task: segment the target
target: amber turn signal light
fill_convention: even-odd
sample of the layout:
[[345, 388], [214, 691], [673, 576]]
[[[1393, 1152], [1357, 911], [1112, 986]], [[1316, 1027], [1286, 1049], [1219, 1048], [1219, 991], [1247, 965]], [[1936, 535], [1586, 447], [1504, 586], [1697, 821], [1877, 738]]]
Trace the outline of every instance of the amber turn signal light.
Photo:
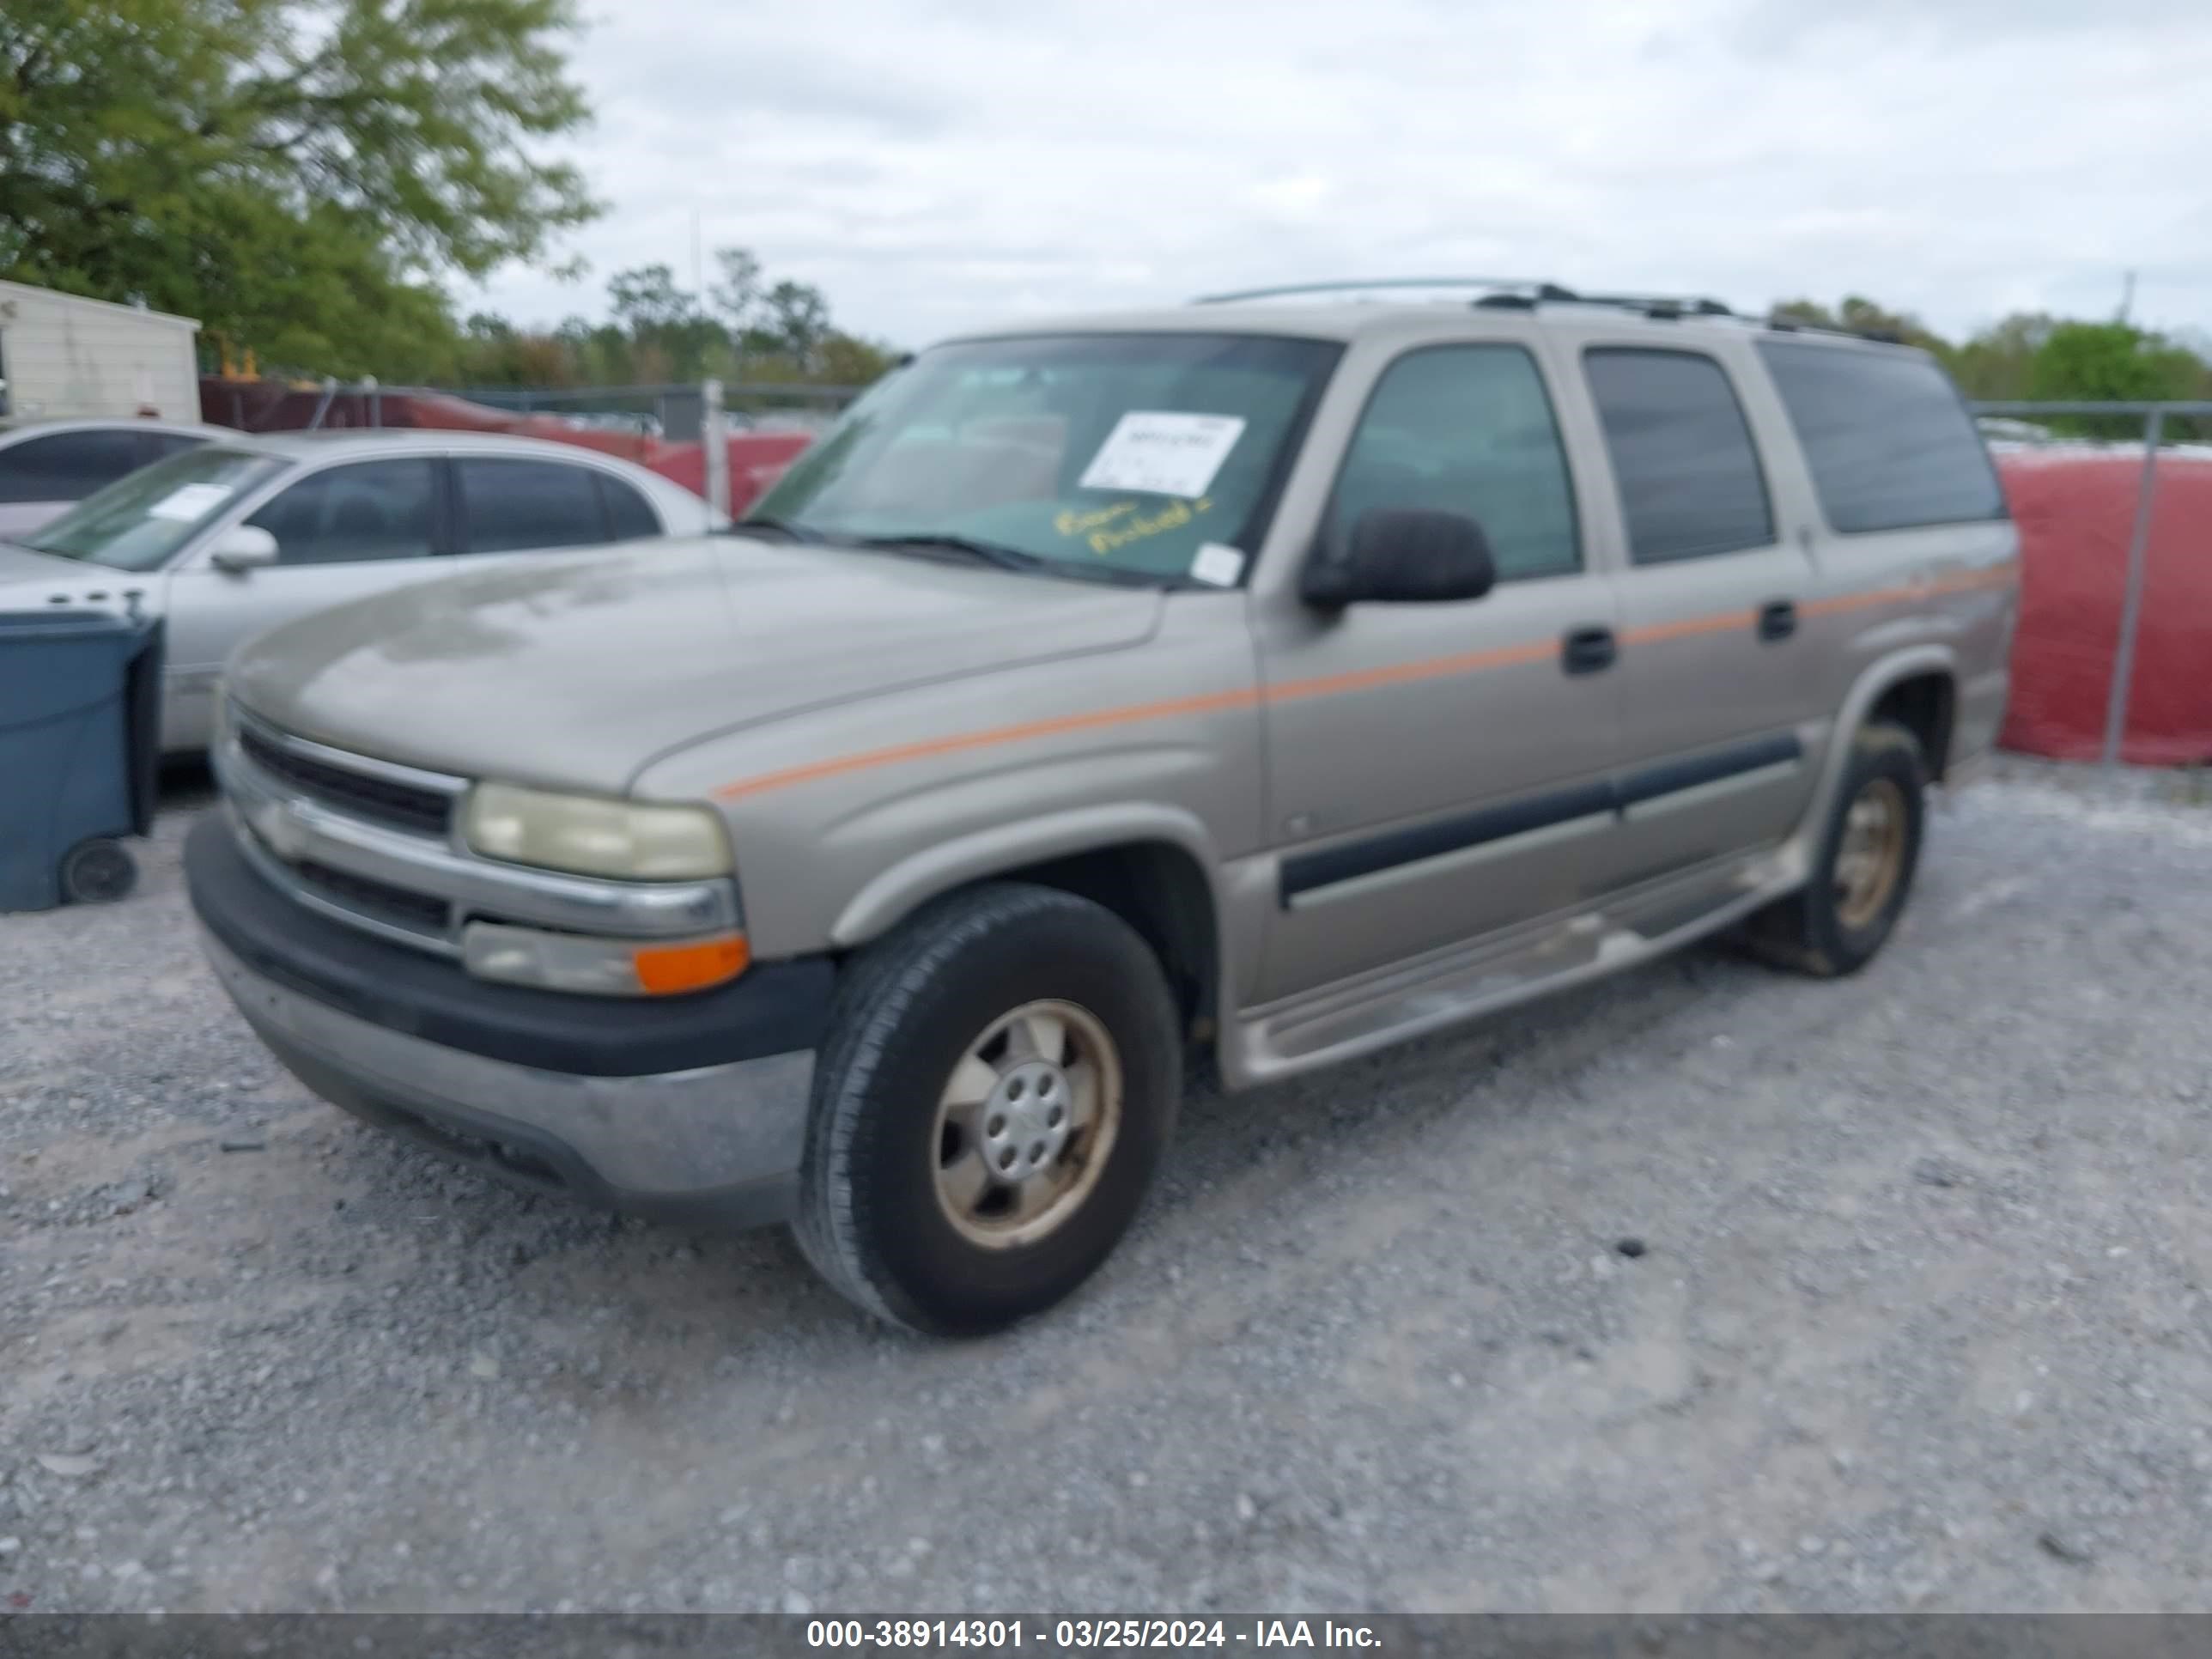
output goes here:
[[750, 963], [749, 942], [744, 934], [738, 934], [719, 939], [669, 945], [640, 947], [633, 952], [633, 966], [640, 986], [647, 995], [670, 995], [705, 988], [731, 981], [743, 973]]

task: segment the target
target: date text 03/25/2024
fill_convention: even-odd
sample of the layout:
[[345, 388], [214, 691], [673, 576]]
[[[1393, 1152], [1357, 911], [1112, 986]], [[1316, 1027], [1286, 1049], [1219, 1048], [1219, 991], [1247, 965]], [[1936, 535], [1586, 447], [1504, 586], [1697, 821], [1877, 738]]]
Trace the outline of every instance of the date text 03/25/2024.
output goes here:
[[1087, 1618], [1035, 1620], [1017, 1619], [812, 1620], [806, 1624], [806, 1644], [814, 1649], [1017, 1650], [1027, 1647], [1057, 1650], [1206, 1649], [1375, 1649], [1381, 1644], [1372, 1627], [1328, 1620], [1188, 1620], [1141, 1618]]

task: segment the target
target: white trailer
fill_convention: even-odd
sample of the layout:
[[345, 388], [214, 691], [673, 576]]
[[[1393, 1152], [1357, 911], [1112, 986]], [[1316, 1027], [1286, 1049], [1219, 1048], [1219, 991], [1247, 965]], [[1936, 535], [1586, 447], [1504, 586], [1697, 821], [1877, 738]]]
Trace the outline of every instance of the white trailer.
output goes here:
[[0, 415], [18, 419], [153, 416], [173, 421], [197, 422], [200, 412], [195, 319], [0, 281]]

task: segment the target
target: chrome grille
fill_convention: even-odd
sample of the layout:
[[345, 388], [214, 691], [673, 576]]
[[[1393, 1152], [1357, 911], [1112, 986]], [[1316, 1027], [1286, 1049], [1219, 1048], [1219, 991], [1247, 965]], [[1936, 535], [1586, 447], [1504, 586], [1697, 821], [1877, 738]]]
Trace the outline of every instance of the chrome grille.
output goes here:
[[434, 896], [416, 892], [388, 883], [365, 878], [313, 860], [302, 860], [292, 867], [301, 879], [337, 903], [356, 905], [398, 926], [415, 927], [433, 934], [444, 935], [450, 925], [452, 907], [448, 902]]
[[484, 858], [466, 848], [453, 821], [470, 781], [337, 750], [264, 726], [230, 708], [211, 757], [242, 848], [264, 875], [305, 907], [382, 938], [448, 957], [460, 956], [462, 930], [472, 921], [619, 938], [678, 939], [731, 930], [742, 924], [735, 886], [732, 881], [633, 882], [568, 875]]
[[369, 819], [416, 833], [443, 837], [448, 830], [454, 797], [450, 793], [352, 770], [312, 757], [284, 744], [252, 726], [242, 725], [237, 734], [240, 748], [258, 767], [275, 778], [294, 785], [314, 799]]

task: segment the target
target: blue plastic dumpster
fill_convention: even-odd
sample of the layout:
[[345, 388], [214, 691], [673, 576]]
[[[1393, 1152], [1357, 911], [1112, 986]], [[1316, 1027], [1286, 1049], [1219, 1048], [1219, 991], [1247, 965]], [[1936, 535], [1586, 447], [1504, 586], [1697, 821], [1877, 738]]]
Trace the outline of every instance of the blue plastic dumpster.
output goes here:
[[149, 829], [157, 787], [161, 624], [93, 611], [0, 611], [0, 912], [46, 909], [62, 901], [102, 902], [123, 897], [136, 882], [136, 863], [118, 838]]

